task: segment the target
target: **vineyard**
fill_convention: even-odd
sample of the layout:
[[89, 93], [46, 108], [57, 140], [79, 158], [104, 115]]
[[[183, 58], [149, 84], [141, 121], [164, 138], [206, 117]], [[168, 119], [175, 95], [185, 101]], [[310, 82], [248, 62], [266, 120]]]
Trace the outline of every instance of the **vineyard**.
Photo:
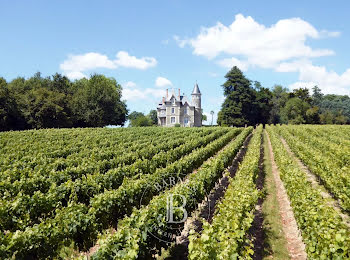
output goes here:
[[[191, 128], [120, 128], [116, 129], [100, 128], [33, 130], [0, 133], [0, 259], [245, 259], [278, 258], [274, 249], [271, 227], [277, 223], [265, 224], [271, 212], [265, 209], [269, 196], [274, 197], [278, 203], [274, 203], [285, 243], [285, 250], [291, 259], [350, 259], [350, 126], [283, 125], [260, 127], [239, 128], [219, 127]], [[270, 189], [269, 182], [273, 182], [277, 191]], [[272, 170], [265, 165], [267, 161], [272, 164]], [[293, 221], [285, 221], [285, 214]]]

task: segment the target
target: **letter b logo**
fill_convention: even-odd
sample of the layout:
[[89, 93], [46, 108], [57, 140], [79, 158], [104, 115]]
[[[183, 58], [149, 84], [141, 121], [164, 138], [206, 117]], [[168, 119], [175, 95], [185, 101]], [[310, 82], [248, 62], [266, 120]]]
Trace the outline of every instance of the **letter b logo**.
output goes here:
[[[186, 221], [187, 217], [187, 212], [185, 208], [184, 208], [186, 204], [186, 198], [182, 195], [176, 194], [172, 194], [167, 197], [167, 217], [166, 219], [168, 223], [182, 223]], [[174, 210], [177, 210], [175, 209], [181, 210], [183, 213], [183, 218], [179, 221], [175, 221], [174, 218]], [[175, 195], [176, 196], [181, 197], [182, 201], [182, 205], [179, 207], [174, 207], [173, 203]]]

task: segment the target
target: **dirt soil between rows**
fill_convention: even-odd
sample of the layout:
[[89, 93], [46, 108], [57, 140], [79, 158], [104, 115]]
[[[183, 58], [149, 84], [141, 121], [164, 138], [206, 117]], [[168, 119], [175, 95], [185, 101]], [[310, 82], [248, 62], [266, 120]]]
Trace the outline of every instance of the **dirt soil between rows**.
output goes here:
[[[217, 183], [205, 200], [201, 203], [198, 210], [193, 214], [191, 218], [188, 218], [184, 225], [184, 228], [180, 236], [176, 238], [176, 243], [170, 250], [171, 256], [166, 258], [168, 260], [172, 259], [173, 260], [182, 260], [188, 258], [188, 248], [189, 242], [188, 238], [189, 232], [192, 227], [196, 232], [200, 232], [202, 229], [202, 223], [200, 220], [201, 218], [205, 219], [211, 224], [215, 211], [215, 207], [220, 200], [222, 199], [229, 184], [229, 179], [227, 175], [221, 178]], [[242, 147], [233, 160], [232, 165], [228, 168], [229, 176], [234, 177], [234, 176], [238, 169], [239, 165], [242, 161], [246, 153], [248, 145], [253, 134], [250, 134], [244, 142]]]
[[283, 183], [280, 178], [280, 174], [277, 166], [274, 160], [274, 155], [270, 139], [267, 132], [267, 138], [272, 167], [272, 172], [276, 186], [277, 196], [278, 201], [279, 205], [279, 210], [281, 217], [282, 221], [282, 225], [285, 237], [287, 241], [287, 249], [291, 258], [292, 259], [303, 260], [307, 259], [307, 255], [305, 251], [305, 244], [303, 243], [300, 230], [299, 230], [291, 207], [290, 202]]

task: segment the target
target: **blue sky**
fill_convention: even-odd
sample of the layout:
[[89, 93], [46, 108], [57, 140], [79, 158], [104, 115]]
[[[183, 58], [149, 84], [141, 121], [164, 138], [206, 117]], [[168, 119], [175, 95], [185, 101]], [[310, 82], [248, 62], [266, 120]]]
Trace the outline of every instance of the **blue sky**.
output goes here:
[[124, 95], [130, 111], [136, 110], [147, 113], [154, 108], [167, 87], [179, 88], [189, 96], [196, 79], [202, 92], [202, 104], [204, 112], [219, 111], [223, 99], [221, 85], [224, 81], [224, 76], [231, 66], [236, 65], [242, 69], [249, 79], [260, 81], [264, 87], [270, 87], [277, 83], [290, 88], [296, 87], [319, 85], [325, 93], [350, 94], [350, 30], [349, 21], [350, 1], [249, 1], [79, 1], [33, 1], [0, 0], [0, 75], [9, 81], [18, 76], [30, 77], [39, 70], [45, 77], [58, 72], [63, 73], [74, 79], [96, 72], [115, 77], [124, 88]]

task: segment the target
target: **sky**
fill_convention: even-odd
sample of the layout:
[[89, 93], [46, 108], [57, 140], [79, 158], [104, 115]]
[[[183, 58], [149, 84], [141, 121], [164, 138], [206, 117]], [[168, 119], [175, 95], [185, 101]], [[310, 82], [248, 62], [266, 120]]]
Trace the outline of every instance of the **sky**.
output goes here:
[[189, 97], [196, 81], [202, 93], [202, 107], [204, 112], [210, 119], [210, 111], [218, 112], [224, 99], [221, 85], [225, 82], [224, 76], [232, 66], [238, 66], [250, 80], [259, 81], [265, 87], [271, 88], [276, 84], [280, 84], [290, 89], [318, 85], [325, 94], [335, 94], [350, 95], [350, 24], [349, 19], [350, 1], [312, 1], [253, 1], [249, 0], [211, 1], [179, 1], [175, 0], [147, 1], [98, 1], [80, 0], [68, 1], [0, 0], [0, 75], [9, 81], [19, 76], [27, 78], [39, 71], [46, 77], [60, 72], [73, 80], [89, 76], [94, 73], [102, 73], [109, 77], [114, 77], [123, 88], [123, 99], [126, 100], [129, 111], [138, 111], [146, 113], [155, 108], [165, 93], [166, 88], [179, 88]]

